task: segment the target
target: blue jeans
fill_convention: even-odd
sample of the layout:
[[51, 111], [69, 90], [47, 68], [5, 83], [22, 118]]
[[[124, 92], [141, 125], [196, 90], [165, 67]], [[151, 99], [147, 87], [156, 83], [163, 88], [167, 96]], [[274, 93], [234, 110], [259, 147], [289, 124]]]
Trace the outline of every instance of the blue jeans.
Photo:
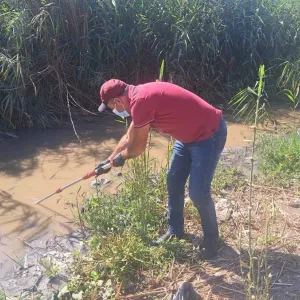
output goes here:
[[189, 185], [189, 195], [200, 215], [204, 236], [218, 236], [218, 227], [214, 203], [211, 197], [211, 183], [221, 154], [224, 148], [227, 136], [227, 128], [225, 120], [222, 118], [219, 128], [215, 131], [213, 136], [203, 141], [190, 143], [184, 143], [176, 141], [174, 145], [171, 165], [167, 175], [168, 198], [168, 212], [169, 231], [174, 234], [182, 234], [184, 231], [184, 218], [183, 214], [184, 204], [185, 186], [188, 176], [190, 176]]

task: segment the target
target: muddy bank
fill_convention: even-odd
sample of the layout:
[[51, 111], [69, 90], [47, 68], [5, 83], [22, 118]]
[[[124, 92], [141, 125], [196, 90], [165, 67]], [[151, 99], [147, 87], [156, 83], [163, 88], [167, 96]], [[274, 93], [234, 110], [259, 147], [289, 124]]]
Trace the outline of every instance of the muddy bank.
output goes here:
[[24, 257], [15, 264], [13, 269], [6, 273], [5, 278], [0, 278], [0, 285], [5, 292], [7, 296], [14, 297], [19, 297], [22, 299], [32, 299], [32, 297], [39, 296], [43, 299], [52, 299], [57, 294], [63, 284], [68, 282], [69, 274], [69, 267], [72, 261], [72, 254], [75, 250], [79, 251], [83, 255], [87, 252], [87, 248], [83, 242], [87, 235], [80, 231], [76, 231], [70, 234], [62, 236], [55, 236], [45, 240], [39, 239], [27, 244], [27, 250]]

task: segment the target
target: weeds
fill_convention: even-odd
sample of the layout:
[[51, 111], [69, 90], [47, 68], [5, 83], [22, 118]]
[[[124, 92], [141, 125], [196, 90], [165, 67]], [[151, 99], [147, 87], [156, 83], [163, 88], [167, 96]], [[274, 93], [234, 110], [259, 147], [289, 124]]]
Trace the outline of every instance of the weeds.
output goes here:
[[5, 294], [4, 289], [3, 291], [0, 287], [0, 300], [6, 300], [7, 299]]
[[[247, 237], [247, 250], [249, 261], [246, 265], [241, 258], [241, 265], [247, 268], [247, 297], [250, 299], [268, 299], [269, 289], [267, 277], [264, 277], [261, 284], [260, 270], [261, 272], [261, 265], [264, 265], [266, 269], [268, 268], [267, 263], [267, 252], [257, 257], [256, 254], [256, 245], [253, 239], [253, 230], [252, 226], [253, 216], [253, 191], [254, 169], [254, 157], [256, 146], [256, 133], [259, 120], [262, 116], [259, 112], [264, 112], [264, 105], [261, 104], [261, 99], [263, 95], [264, 91], [265, 67], [261, 65], [258, 72], [259, 80], [257, 81], [254, 89], [249, 88], [249, 87], [242, 92], [238, 93], [233, 99], [233, 104], [236, 106], [237, 114], [247, 119], [252, 119], [254, 120], [252, 144], [250, 162], [251, 160], [249, 187], [248, 208]], [[240, 231], [240, 245], [242, 242], [243, 236], [242, 232], [245, 232], [245, 229]], [[268, 234], [268, 226], [267, 228], [267, 236]]]
[[300, 162], [299, 158], [300, 148], [300, 135], [299, 130], [295, 129], [294, 130], [283, 132], [277, 135], [264, 134], [260, 136], [258, 145], [259, 165], [260, 171], [263, 175], [262, 180], [277, 186], [288, 187], [299, 186], [300, 180]]
[[217, 168], [214, 177], [212, 184], [212, 191], [216, 194], [220, 194], [225, 190], [236, 190], [241, 187], [245, 186], [246, 183], [241, 172], [236, 169], [235, 167], [231, 167], [225, 164], [220, 163]]
[[43, 257], [40, 261], [40, 263], [45, 269], [45, 274], [49, 277], [55, 277], [57, 276], [60, 269], [60, 267], [56, 265], [55, 264], [52, 260], [44, 258]]
[[166, 193], [165, 180], [165, 168], [159, 173], [154, 173], [154, 164], [150, 161], [147, 150], [141, 157], [131, 161], [131, 170], [125, 176], [123, 186], [116, 195], [107, 195], [100, 193], [87, 201], [83, 217], [94, 234], [89, 242], [90, 248], [89, 255], [83, 258], [79, 255], [75, 255], [74, 276], [68, 287], [68, 291], [84, 291], [83, 297], [88, 295], [104, 293], [103, 287], [110, 281], [113, 287], [120, 285], [122, 290], [130, 288], [130, 283], [141, 280], [143, 271], [151, 270], [158, 273], [166, 268], [170, 260], [180, 251], [169, 243], [160, 247], [154, 247], [151, 242], [165, 224], [165, 217], [166, 211], [164, 207]]
[[99, 193], [98, 197], [94, 197], [88, 201], [84, 217], [92, 229], [99, 234], [122, 233], [125, 229], [130, 227], [132, 231], [137, 232], [143, 236], [155, 235], [157, 228], [161, 228], [166, 212], [164, 205], [164, 201], [166, 196], [165, 173], [165, 169], [155, 175], [148, 162], [147, 153], [145, 153], [140, 157], [131, 162], [132, 166], [131, 170], [125, 177], [123, 187], [117, 195], [108, 195]]

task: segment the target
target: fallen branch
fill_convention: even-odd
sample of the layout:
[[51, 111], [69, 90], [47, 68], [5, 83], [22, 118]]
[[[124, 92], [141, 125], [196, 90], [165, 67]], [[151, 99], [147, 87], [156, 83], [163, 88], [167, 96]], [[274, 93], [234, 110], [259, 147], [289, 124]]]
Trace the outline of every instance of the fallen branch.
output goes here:
[[36, 249], [30, 244], [24, 240], [19, 237], [16, 238], [18, 239], [24, 243], [26, 245], [32, 249], [36, 252]]
[[239, 293], [246, 296], [246, 294], [245, 293], [238, 290], [233, 289], [219, 285], [218, 287], [228, 290], [232, 292], [233, 292]]
[[139, 299], [141, 297], [157, 295], [162, 294], [167, 294], [166, 289], [162, 288], [160, 288], [158, 289], [146, 292], [141, 293], [134, 295], [133, 294], [118, 298], [121, 300], [126, 299], [132, 299], [130, 300]]

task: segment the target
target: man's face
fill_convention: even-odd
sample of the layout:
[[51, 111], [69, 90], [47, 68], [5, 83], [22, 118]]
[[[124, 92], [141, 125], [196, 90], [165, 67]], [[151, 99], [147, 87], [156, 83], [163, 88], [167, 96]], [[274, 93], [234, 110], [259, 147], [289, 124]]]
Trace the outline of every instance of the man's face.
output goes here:
[[122, 103], [122, 101], [118, 98], [114, 98], [110, 100], [109, 101], [107, 104], [108, 107], [112, 110], [116, 109], [120, 112], [124, 110]]
[[108, 107], [112, 110], [116, 109], [118, 112], [122, 112], [126, 110], [127, 112], [127, 110], [124, 104], [124, 100], [123, 97], [117, 97], [119, 98], [114, 98], [110, 100], [109, 101], [107, 104]]

